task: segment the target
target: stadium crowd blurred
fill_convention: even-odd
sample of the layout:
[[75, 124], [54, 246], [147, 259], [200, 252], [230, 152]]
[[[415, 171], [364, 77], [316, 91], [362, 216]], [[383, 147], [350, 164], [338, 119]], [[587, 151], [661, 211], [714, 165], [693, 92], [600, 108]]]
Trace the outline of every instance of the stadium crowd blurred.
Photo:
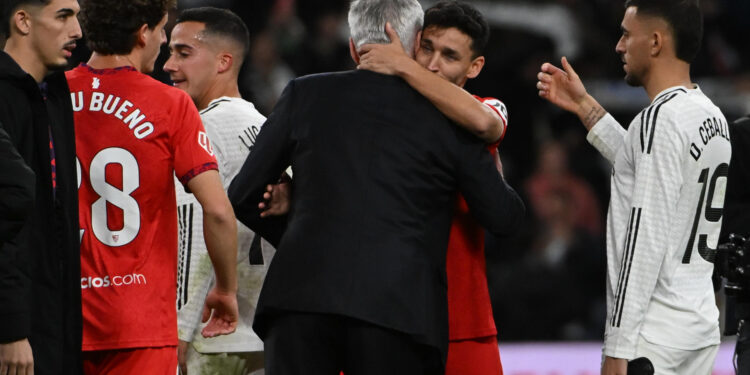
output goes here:
[[[600, 340], [603, 334], [605, 311], [605, 262], [604, 229], [608, 199], [610, 167], [584, 139], [585, 130], [574, 116], [557, 109], [537, 96], [536, 75], [542, 62], [569, 58], [593, 95], [624, 125], [649, 100], [643, 91], [625, 84], [620, 60], [614, 49], [620, 34], [619, 25], [624, 9], [621, 0], [495, 0], [491, 1], [470, 1], [487, 17], [492, 29], [484, 70], [479, 77], [468, 82], [466, 89], [475, 95], [497, 97], [508, 106], [510, 120], [508, 133], [499, 148], [506, 177], [523, 197], [529, 209], [523, 232], [512, 238], [487, 238], [488, 276], [500, 341], [549, 340]], [[179, 0], [180, 9], [207, 5], [229, 8], [242, 17], [250, 29], [251, 50], [240, 77], [242, 95], [267, 117], [288, 81], [294, 77], [321, 72], [346, 70], [355, 68], [348, 51], [347, 0]], [[742, 0], [703, 0], [705, 31], [702, 49], [691, 73], [695, 80], [723, 111], [729, 122], [750, 112], [750, 47], [744, 37], [748, 33], [744, 23], [750, 16], [750, 2]], [[169, 54], [164, 46], [153, 75], [167, 83], [170, 78], [161, 69]], [[79, 43], [72, 62], [76, 65], [89, 57], [84, 43]], [[421, 1], [426, 9], [433, 1]]]

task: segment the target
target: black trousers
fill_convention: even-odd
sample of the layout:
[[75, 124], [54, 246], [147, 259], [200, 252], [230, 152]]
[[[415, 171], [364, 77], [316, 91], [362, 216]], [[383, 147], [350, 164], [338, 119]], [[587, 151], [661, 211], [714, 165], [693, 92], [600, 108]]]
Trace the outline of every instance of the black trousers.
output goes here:
[[266, 375], [339, 375], [342, 370], [345, 375], [388, 375], [392, 374], [425, 375], [442, 375], [445, 371], [438, 348], [417, 343], [408, 335], [359, 320], [331, 314], [322, 314], [290, 312], [273, 318], [269, 323], [269, 329], [264, 342]]
[[736, 367], [736, 375], [750, 375], [750, 327], [748, 327], [750, 321], [746, 320], [742, 322], [739, 328], [735, 350]]

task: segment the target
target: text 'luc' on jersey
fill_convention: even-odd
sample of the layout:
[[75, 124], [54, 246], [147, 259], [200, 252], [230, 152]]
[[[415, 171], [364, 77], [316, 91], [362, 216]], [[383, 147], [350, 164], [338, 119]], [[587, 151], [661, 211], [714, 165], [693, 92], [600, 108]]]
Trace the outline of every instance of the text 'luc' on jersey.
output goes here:
[[[238, 288], [237, 297], [240, 308], [240, 317], [235, 333], [207, 339], [200, 334], [202, 312], [206, 294], [214, 281], [214, 274], [203, 236], [203, 215], [196, 197], [180, 188], [177, 181], [177, 193], [178, 215], [178, 283], [177, 289], [178, 335], [181, 340], [192, 342], [193, 348], [201, 353], [242, 352], [263, 351], [263, 342], [252, 329], [253, 318], [259, 295], [267, 270], [275, 251], [271, 245], [240, 222], [237, 222], [237, 237], [238, 255], [237, 266]], [[226, 190], [251, 152], [258, 134], [266, 118], [257, 111], [252, 104], [240, 98], [221, 97], [211, 101], [200, 113], [203, 123], [208, 134], [219, 166], [222, 184]]]
[[639, 335], [651, 343], [683, 350], [695, 350], [719, 343], [718, 314], [711, 279], [713, 265], [721, 224], [728, 169], [731, 153], [727, 123], [722, 113], [697, 87], [690, 89], [680, 86], [665, 90], [633, 120], [627, 132], [608, 114], [589, 131], [588, 139], [613, 165], [610, 203], [607, 224], [607, 310], [604, 355], [632, 360]]
[[131, 67], [97, 70], [84, 64], [67, 73], [74, 111], [79, 179], [79, 208], [81, 235], [81, 281], [84, 323], [83, 350], [90, 350], [177, 345], [177, 337], [175, 304], [177, 255], [177, 213], [173, 175], [177, 175], [183, 184], [204, 171], [218, 168], [198, 113], [187, 94], [138, 72]]

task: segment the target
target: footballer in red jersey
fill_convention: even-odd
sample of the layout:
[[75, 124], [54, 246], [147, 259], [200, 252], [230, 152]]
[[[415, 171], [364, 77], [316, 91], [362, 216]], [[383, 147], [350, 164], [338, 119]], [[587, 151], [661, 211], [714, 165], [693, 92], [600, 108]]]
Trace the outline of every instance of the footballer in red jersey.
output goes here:
[[[425, 11], [424, 25], [414, 61], [404, 53], [397, 35], [388, 25], [385, 29], [392, 41], [389, 45], [367, 45], [360, 48], [361, 58], [358, 68], [373, 70], [381, 73], [398, 75], [427, 98], [444, 114], [486, 141], [490, 152], [495, 156], [500, 172], [501, 168], [497, 154], [497, 146], [505, 134], [508, 116], [504, 104], [497, 99], [473, 97], [462, 89], [467, 80], [478, 76], [484, 64], [483, 50], [489, 35], [489, 27], [479, 12], [468, 4], [450, 1], [440, 3]], [[495, 327], [487, 284], [484, 248], [484, 230], [470, 215], [464, 199], [459, 195], [448, 246], [446, 267], [448, 291], [449, 344], [446, 375], [471, 375], [502, 374]]]
[[117, 0], [82, 1], [81, 22], [93, 54], [88, 62], [67, 73], [74, 113], [79, 175], [79, 204], [81, 236], [81, 286], [82, 290], [84, 367], [86, 374], [175, 373], [177, 368], [177, 326], [175, 301], [176, 291], [177, 213], [173, 176], [177, 176], [186, 188], [193, 192], [201, 204], [208, 224], [204, 225], [208, 250], [215, 267], [217, 284], [207, 297], [204, 321], [214, 312], [203, 335], [213, 336], [232, 332], [237, 323], [236, 280], [236, 224], [232, 210], [218, 176], [216, 160], [196, 108], [187, 94], [143, 74], [151, 71], [161, 45], [167, 41], [164, 30], [170, 0], [153, 0], [130, 3]]

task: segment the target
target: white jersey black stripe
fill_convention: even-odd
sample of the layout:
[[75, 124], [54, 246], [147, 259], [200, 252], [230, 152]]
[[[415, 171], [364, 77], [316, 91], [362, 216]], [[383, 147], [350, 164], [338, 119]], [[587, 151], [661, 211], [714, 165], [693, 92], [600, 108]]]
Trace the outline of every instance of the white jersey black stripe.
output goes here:
[[178, 298], [177, 305], [178, 310], [188, 302], [188, 292], [190, 260], [192, 249], [192, 231], [193, 203], [178, 206], [178, 219], [180, 222], [178, 234], [179, 235], [178, 246], [179, 246], [178, 253], [179, 258], [178, 263], [178, 277], [177, 294]]
[[646, 152], [650, 154], [653, 145], [654, 135], [656, 133], [657, 119], [661, 108], [664, 104], [672, 99], [677, 96], [677, 93], [674, 93], [664, 99], [657, 104], [655, 108], [654, 115], [651, 121], [650, 134], [648, 145]]
[[[189, 254], [184, 254], [186, 275], [181, 281], [186, 284], [181, 291], [180, 298], [183, 302], [178, 311], [178, 337], [184, 341], [192, 341], [195, 350], [202, 353], [263, 351], [263, 344], [251, 328], [258, 296], [269, 264], [276, 250], [238, 221], [238, 249], [237, 272], [239, 289], [237, 297], [240, 309], [240, 318], [235, 333], [206, 340], [200, 333], [200, 319], [206, 294], [213, 282], [214, 275], [203, 238], [202, 221], [202, 210], [195, 210], [192, 216], [178, 215], [180, 228], [191, 237], [192, 245]], [[239, 98], [222, 97], [212, 101], [200, 114], [217, 160], [222, 183], [225, 190], [236, 175], [250, 152], [265, 119], [261, 114], [257, 112], [252, 104]], [[191, 204], [198, 205], [195, 197], [187, 193], [178, 185], [177, 192], [177, 205]]]
[[[620, 264], [620, 269], [616, 291], [614, 308], [615, 306], [615, 311], [612, 312], [612, 318], [610, 319], [610, 323], [613, 327], [616, 323], [615, 318], [617, 314], [619, 306], [620, 297], [622, 292], [623, 285], [623, 281], [625, 277], [627, 258]], [[630, 216], [628, 220], [628, 230], [626, 236], [626, 242], [625, 247], [627, 250], [630, 246], [630, 243], [633, 229], [635, 212], [635, 208], [633, 208], [631, 212]]]
[[604, 356], [631, 359], [635, 357], [638, 340], [642, 338], [653, 344], [684, 350], [695, 350], [719, 343], [718, 314], [711, 281], [713, 253], [718, 241], [726, 180], [725, 168], [731, 156], [731, 147], [724, 128], [726, 122], [720, 110], [697, 88], [673, 87], [659, 93], [648, 107], [639, 113], [626, 130], [608, 113], [589, 132], [587, 138], [613, 166], [611, 181], [611, 195], [607, 220], [607, 323], [605, 327]]
[[635, 228], [632, 237], [632, 242], [630, 243], [630, 247], [628, 251], [629, 255], [627, 262], [627, 267], [623, 290], [620, 300], [620, 305], [618, 309], [618, 315], [617, 320], [616, 327], [620, 327], [622, 319], [623, 307], [626, 297], [627, 293], [627, 289], [634, 256], [635, 256], [635, 250], [637, 242], [640, 224], [641, 214], [641, 208], [637, 208], [637, 213], [635, 219]]

